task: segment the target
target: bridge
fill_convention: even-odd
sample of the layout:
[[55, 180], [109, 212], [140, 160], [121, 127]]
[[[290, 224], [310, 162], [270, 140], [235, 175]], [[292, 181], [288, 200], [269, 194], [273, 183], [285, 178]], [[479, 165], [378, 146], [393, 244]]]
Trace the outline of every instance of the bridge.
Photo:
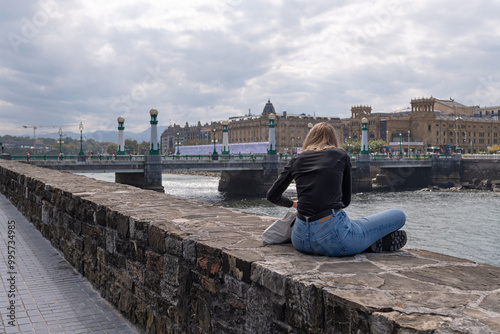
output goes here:
[[[184, 155], [162, 156], [158, 155], [130, 156], [89, 157], [83, 161], [78, 161], [77, 156], [70, 157], [60, 160], [54, 156], [33, 156], [28, 159], [24, 156], [13, 156], [12, 160], [22, 160], [41, 167], [78, 173], [94, 172], [115, 172], [115, 182], [163, 192], [161, 173], [165, 172], [178, 171], [199, 171], [220, 172], [219, 191], [223, 192], [228, 196], [264, 197], [267, 190], [277, 178], [279, 172], [292, 157], [273, 154], [251, 154], [249, 155]], [[353, 172], [353, 192], [369, 191], [374, 187], [395, 190], [413, 188], [422, 188], [431, 185], [448, 185], [460, 182], [460, 175], [462, 158], [460, 155], [452, 156], [437, 155], [427, 156], [394, 157], [379, 155], [370, 155], [366, 157], [360, 156], [352, 156]]]

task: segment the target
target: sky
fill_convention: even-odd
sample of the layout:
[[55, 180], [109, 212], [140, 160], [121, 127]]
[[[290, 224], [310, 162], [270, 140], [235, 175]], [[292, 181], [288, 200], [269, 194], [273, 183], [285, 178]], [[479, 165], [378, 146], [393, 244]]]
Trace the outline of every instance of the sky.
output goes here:
[[65, 131], [79, 132], [78, 125], [82, 122], [85, 131], [116, 130], [118, 116], [125, 117], [125, 131], [140, 132], [149, 128], [149, 109], [157, 108], [159, 125], [209, 123], [247, 114], [260, 114], [269, 99], [278, 112], [347, 118], [353, 105], [370, 105], [374, 112], [389, 112], [408, 107], [412, 98], [423, 97], [452, 98], [463, 104], [485, 106], [500, 105], [500, 0], [483, 1], [441, 0], [398, 1], [274, 0], [185, 0], [181, 1], [163, 0], [138, 1], [126, 0], [22, 0], [2, 3], [0, 16], [0, 135], [30, 135], [33, 129], [22, 126], [37, 126], [38, 135], [57, 131], [60, 126]]

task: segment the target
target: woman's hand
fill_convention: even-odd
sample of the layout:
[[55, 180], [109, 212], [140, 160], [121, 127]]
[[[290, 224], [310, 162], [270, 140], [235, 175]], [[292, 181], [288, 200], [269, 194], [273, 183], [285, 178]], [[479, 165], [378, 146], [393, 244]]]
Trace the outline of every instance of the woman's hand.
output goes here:
[[298, 202], [296, 199], [294, 202], [293, 200], [293, 205], [292, 206], [293, 208], [297, 208]]

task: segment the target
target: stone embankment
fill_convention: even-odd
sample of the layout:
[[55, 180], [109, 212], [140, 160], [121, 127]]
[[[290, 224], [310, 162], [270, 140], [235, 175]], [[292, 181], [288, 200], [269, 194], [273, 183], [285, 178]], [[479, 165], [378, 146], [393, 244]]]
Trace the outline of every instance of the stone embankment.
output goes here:
[[483, 179], [483, 180], [475, 178], [469, 182], [465, 182], [461, 184], [461, 189], [471, 189], [487, 191], [491, 191], [500, 192], [500, 180]]
[[89, 279], [100, 293], [130, 319], [139, 324], [149, 333], [436, 333], [500, 333], [500, 268], [416, 249], [406, 249], [393, 253], [360, 255], [341, 258], [333, 258], [301, 254], [289, 244], [263, 246], [260, 233], [272, 222], [270, 218], [124, 185], [103, 182], [76, 175], [36, 167], [21, 163], [0, 160], [0, 189], [82, 275]]

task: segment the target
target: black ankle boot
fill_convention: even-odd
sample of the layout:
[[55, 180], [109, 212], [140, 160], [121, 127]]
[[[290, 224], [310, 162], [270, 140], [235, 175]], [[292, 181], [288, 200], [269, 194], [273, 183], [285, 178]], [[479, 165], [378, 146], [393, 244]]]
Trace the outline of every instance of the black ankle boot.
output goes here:
[[378, 240], [371, 245], [368, 250], [370, 250], [375, 253], [385, 252], [390, 251], [395, 251], [401, 249], [405, 245], [407, 241], [407, 237], [406, 232], [402, 230], [398, 230], [389, 234]]

